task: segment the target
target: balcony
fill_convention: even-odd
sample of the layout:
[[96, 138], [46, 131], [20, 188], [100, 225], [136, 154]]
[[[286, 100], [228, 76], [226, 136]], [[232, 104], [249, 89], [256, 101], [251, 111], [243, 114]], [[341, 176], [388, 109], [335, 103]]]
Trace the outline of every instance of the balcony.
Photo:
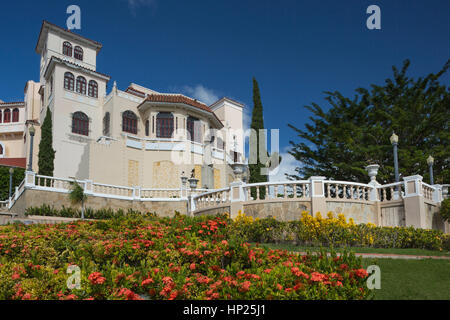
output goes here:
[[21, 122], [14, 122], [10, 123], [0, 123], [0, 134], [16, 133], [20, 133], [25, 131], [25, 123]]

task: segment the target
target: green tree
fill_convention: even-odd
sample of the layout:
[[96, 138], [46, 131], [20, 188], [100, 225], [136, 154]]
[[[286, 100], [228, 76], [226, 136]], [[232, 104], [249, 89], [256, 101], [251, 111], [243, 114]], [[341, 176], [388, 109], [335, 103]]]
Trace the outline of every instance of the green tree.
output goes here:
[[344, 97], [340, 92], [325, 92], [327, 101], [331, 105], [327, 111], [316, 103], [306, 107], [313, 115], [310, 123], [305, 124], [305, 129], [298, 129], [289, 123], [289, 127], [296, 131], [300, 141], [296, 142], [290, 141], [292, 148], [290, 152], [302, 165], [296, 169], [296, 173], [288, 176], [293, 179], [300, 179], [315, 175], [325, 176], [332, 179], [368, 182], [368, 177], [364, 167], [369, 164], [375, 163], [381, 166], [376, 180], [383, 182], [394, 182], [393, 151], [389, 138], [394, 131], [399, 137], [398, 149], [399, 161], [399, 171], [403, 177], [416, 174], [424, 175], [424, 181], [430, 181], [426, 159], [430, 154], [435, 158], [434, 169], [435, 183], [448, 183], [450, 176], [449, 166], [450, 156], [449, 140], [450, 136], [449, 125], [449, 111], [450, 101], [449, 88], [439, 82], [440, 77], [445, 74], [450, 65], [450, 59], [439, 72], [415, 79], [406, 75], [410, 63], [407, 59], [400, 70], [393, 66], [393, 77], [387, 79], [383, 85], [371, 85], [371, 89], [357, 88], [355, 98]]
[[[249, 165], [249, 183], [268, 182], [268, 175], [261, 175], [261, 169], [266, 166], [260, 161], [259, 156], [261, 154], [267, 153], [266, 149], [260, 151], [259, 146], [266, 146], [265, 135], [259, 135], [259, 130], [264, 129], [263, 108], [260, 95], [260, 92], [257, 80], [253, 77], [253, 104], [254, 104], [252, 112], [251, 129], [255, 130], [256, 135], [256, 139], [250, 139], [257, 142], [255, 143], [250, 143], [249, 152], [257, 155], [258, 161], [255, 163]], [[265, 197], [265, 188], [260, 188], [260, 197], [263, 198]], [[251, 192], [251, 196], [256, 199], [256, 188], [252, 188]]]
[[38, 162], [39, 171], [38, 171], [40, 175], [53, 176], [54, 166], [55, 151], [52, 145], [52, 115], [51, 110], [47, 107], [47, 112], [43, 123], [41, 129], [41, 140], [39, 145]]
[[[9, 187], [10, 177], [9, 170], [10, 168], [6, 166], [0, 166], [0, 201], [3, 201], [8, 199], [9, 195]], [[15, 191], [15, 187], [19, 186], [19, 184], [23, 181], [24, 177], [24, 172], [26, 171], [22, 168], [14, 168], [12, 188], [13, 195]]]

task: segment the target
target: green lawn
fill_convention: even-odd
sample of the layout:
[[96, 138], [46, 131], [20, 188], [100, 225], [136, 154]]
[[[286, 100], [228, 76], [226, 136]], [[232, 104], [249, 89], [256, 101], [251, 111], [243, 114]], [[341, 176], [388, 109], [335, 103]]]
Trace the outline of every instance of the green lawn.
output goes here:
[[450, 300], [450, 260], [436, 260], [430, 259], [414, 260], [392, 259], [363, 259], [363, 263], [364, 267], [374, 264], [380, 266], [381, 276], [381, 289], [375, 291], [375, 299], [380, 300]]
[[[373, 248], [353, 247], [348, 248], [349, 249], [356, 253], [374, 253], [387, 254], [410, 255], [433, 256], [446, 256], [450, 257], [450, 251], [440, 251], [421, 249], [417, 249], [409, 248], [405, 249], [395, 248]], [[297, 246], [289, 244], [274, 244], [260, 244], [260, 246], [275, 249], [281, 249], [291, 251], [304, 251], [304, 252], [308, 250], [313, 251], [320, 250], [320, 247], [311, 247]], [[344, 250], [344, 248], [335, 248], [336, 252], [340, 252]]]

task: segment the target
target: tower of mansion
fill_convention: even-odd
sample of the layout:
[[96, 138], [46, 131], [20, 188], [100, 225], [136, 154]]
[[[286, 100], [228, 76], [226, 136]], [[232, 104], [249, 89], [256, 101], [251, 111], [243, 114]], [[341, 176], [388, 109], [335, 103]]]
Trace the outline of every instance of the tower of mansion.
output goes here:
[[244, 144], [243, 129], [243, 105], [229, 98], [223, 98], [209, 106], [202, 102], [181, 94], [161, 93], [132, 83], [124, 90], [120, 90], [113, 81], [111, 92], [107, 92], [107, 85], [111, 80], [110, 76], [97, 71], [96, 58], [102, 48], [101, 44], [44, 21], [41, 28], [35, 50], [40, 56], [39, 82], [30, 80], [25, 85], [23, 102], [0, 102], [0, 165], [26, 167], [30, 161], [30, 127], [35, 127], [32, 168], [34, 172], [38, 172], [38, 155], [41, 136], [40, 129], [48, 110], [52, 111], [54, 162], [54, 177], [87, 179], [100, 183], [123, 186], [140, 186], [150, 188], [179, 188], [181, 175], [189, 176], [192, 171], [199, 182], [198, 187], [218, 189], [227, 186], [234, 178], [230, 163], [243, 161]]

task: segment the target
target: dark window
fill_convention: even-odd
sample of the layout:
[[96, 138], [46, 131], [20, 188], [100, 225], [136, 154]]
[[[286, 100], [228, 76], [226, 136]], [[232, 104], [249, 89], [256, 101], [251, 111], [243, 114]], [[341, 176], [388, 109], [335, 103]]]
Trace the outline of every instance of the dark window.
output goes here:
[[0, 123], [4, 122], [3, 121], [2, 112], [0, 109]]
[[149, 136], [149, 129], [150, 123], [149, 125], [149, 120], [146, 120], [145, 127], [145, 135], [148, 136]]
[[76, 92], [77, 92], [81, 94], [86, 94], [86, 79], [83, 77], [82, 76], [78, 76], [77, 78], [76, 85]]
[[83, 135], [88, 136], [89, 134], [89, 119], [87, 115], [82, 112], [76, 112], [73, 114], [72, 123], [72, 133], [80, 134]]
[[126, 132], [134, 134], [137, 134], [137, 117], [133, 112], [128, 110], [129, 111], [125, 111], [122, 116], [122, 129], [125, 133]]
[[19, 122], [19, 109], [17, 108], [15, 108], [12, 113], [12, 122]]
[[199, 119], [189, 116], [187, 119], [187, 126], [188, 138], [190, 141], [201, 142], [201, 132], [200, 128], [201, 123], [200, 123]]
[[3, 155], [3, 147], [0, 143], [0, 155]]
[[74, 89], [74, 75], [72, 73], [68, 72], [66, 72], [64, 76], [64, 88], [68, 90], [73, 91]]
[[82, 61], [83, 59], [83, 49], [81, 47], [77, 46], [76, 46], [74, 50], [74, 58]]
[[88, 95], [91, 97], [98, 98], [98, 85], [96, 81], [92, 80], [89, 81], [88, 91]]
[[64, 55], [72, 57], [72, 45], [68, 42], [67, 41], [63, 43], [63, 53]]
[[238, 157], [239, 153], [234, 151], [233, 152], [233, 159], [236, 164], [238, 161]]
[[8, 123], [11, 122], [11, 113], [10, 109], [6, 109], [4, 112], [4, 123]]
[[158, 138], [171, 138], [174, 130], [174, 122], [172, 113], [166, 112], [159, 112], [156, 118], [156, 133]]
[[103, 120], [103, 135], [105, 136], [109, 136], [110, 132], [110, 113], [108, 112], [106, 112], [104, 117]]

